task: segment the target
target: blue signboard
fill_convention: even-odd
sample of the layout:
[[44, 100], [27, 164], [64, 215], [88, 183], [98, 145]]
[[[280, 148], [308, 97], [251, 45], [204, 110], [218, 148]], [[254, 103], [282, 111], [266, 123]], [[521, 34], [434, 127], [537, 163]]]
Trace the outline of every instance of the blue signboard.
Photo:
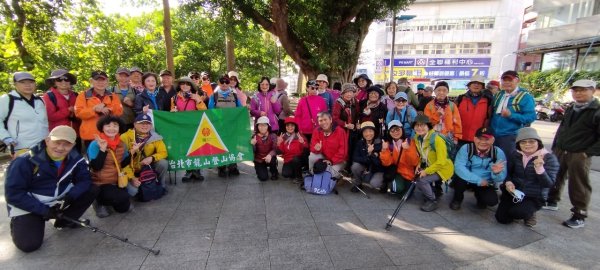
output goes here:
[[[442, 78], [451, 79], [470, 79], [474, 74], [478, 74], [484, 77], [488, 77], [489, 67], [492, 58], [476, 58], [460, 57], [458, 58], [406, 58], [394, 59], [394, 77], [407, 77], [412, 78], [416, 77], [436, 79]], [[388, 59], [383, 59], [383, 64], [385, 69], [389, 70], [390, 60]]]

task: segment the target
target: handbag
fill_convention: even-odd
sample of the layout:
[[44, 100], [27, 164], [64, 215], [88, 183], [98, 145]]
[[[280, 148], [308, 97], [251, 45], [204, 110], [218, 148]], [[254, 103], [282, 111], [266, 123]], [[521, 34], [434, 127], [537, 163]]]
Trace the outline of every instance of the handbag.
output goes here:
[[141, 183], [138, 188], [138, 192], [136, 195], [139, 201], [146, 202], [159, 199], [165, 194], [165, 190], [160, 184], [156, 173], [150, 165], [142, 166], [138, 179]]
[[116, 169], [117, 169], [118, 175], [118, 179], [117, 184], [119, 188], [125, 188], [127, 185], [129, 180], [127, 176], [123, 173], [121, 172], [121, 168], [119, 163], [117, 160], [115, 153], [110, 148], [109, 151], [114, 160]]

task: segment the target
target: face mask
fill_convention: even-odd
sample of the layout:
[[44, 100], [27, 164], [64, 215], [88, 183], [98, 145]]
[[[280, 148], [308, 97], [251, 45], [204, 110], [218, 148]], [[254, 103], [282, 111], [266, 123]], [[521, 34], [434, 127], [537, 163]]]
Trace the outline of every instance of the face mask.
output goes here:
[[523, 192], [517, 189], [515, 189], [512, 193], [513, 199], [513, 203], [519, 203], [524, 199], [525, 195]]

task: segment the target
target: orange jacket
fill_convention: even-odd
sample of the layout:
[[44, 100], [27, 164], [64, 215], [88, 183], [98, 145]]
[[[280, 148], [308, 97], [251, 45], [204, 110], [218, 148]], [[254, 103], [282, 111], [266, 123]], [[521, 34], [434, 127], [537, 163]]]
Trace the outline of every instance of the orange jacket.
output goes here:
[[402, 149], [402, 155], [398, 161], [399, 156], [400, 152], [395, 149], [390, 142], [390, 147], [387, 149], [382, 149], [380, 155], [380, 159], [383, 166], [391, 166], [389, 165], [397, 166], [397, 172], [405, 179], [409, 181], [413, 181], [415, 177], [415, 170], [420, 162], [419, 157], [417, 153], [416, 144], [410, 143], [409, 149]]
[[93, 88], [86, 91], [79, 94], [76, 100], [75, 107], [75, 116], [82, 120], [80, 128], [80, 136], [82, 140], [91, 140], [95, 139], [95, 135], [100, 133], [96, 127], [97, 120], [103, 115], [98, 113], [93, 108], [100, 103], [104, 103], [106, 107], [111, 109], [111, 115], [120, 116], [123, 111], [122, 105], [117, 95], [107, 90], [101, 101], [93, 92]]
[[[444, 135], [448, 135], [448, 133], [452, 133], [454, 138], [459, 140], [462, 139], [462, 124], [461, 120], [458, 106], [453, 102], [449, 101], [448, 105], [444, 108], [443, 124], [444, 122], [443, 129], [439, 132]], [[428, 116], [430, 121], [434, 127], [440, 123], [440, 115], [437, 111], [435, 104], [435, 100], [431, 100], [425, 107], [424, 111], [424, 115]]]

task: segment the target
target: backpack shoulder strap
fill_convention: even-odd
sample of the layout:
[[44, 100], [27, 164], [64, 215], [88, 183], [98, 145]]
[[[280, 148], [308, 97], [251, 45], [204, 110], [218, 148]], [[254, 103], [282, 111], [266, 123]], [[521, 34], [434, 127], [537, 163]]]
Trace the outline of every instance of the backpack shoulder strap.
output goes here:
[[455, 103], [456, 101], [456, 105], [460, 106], [460, 104], [462, 101], [464, 97], [464, 94], [462, 94], [457, 97]]
[[434, 150], [432, 151], [436, 152], [435, 145], [435, 137], [438, 135], [437, 132], [433, 132], [430, 137], [429, 140], [430, 140], [430, 144], [431, 150]]
[[491, 161], [492, 163], [496, 163], [497, 159], [497, 150], [495, 146], [492, 146], [491, 157]]
[[3, 122], [5, 129], [8, 129], [8, 122], [9, 118], [11, 115], [14, 108], [15, 98], [17, 98], [10, 94], [6, 94], [8, 95], [9, 102], [8, 107], [8, 111], [6, 116], [4, 120], [3, 118]]

